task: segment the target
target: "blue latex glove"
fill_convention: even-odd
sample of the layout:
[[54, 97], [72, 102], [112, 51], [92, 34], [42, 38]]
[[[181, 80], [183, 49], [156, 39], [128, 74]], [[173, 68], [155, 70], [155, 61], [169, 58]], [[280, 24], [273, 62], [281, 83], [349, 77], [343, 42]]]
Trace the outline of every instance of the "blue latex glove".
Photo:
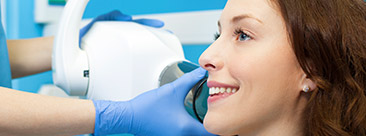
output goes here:
[[164, 22], [154, 19], [132, 19], [132, 17], [128, 15], [123, 14], [119, 11], [117, 10], [115, 10], [110, 12], [99, 16], [95, 18], [87, 25], [80, 30], [79, 37], [79, 45], [80, 45], [82, 37], [86, 34], [95, 22], [100, 21], [130, 21], [135, 22], [140, 24], [149, 26], [159, 28], [164, 26]]
[[206, 72], [203, 68], [199, 68], [185, 75], [173, 82], [156, 89], [144, 93], [129, 101], [125, 101], [117, 102], [109, 101], [93, 100], [96, 110], [96, 117], [94, 135], [101, 135], [123, 133], [127, 133], [144, 136], [167, 136], [190, 135], [195, 135], [199, 136], [212, 135], [206, 131], [201, 123], [189, 115], [184, 106], [184, 101], [185, 97], [189, 91], [199, 80], [203, 78]]

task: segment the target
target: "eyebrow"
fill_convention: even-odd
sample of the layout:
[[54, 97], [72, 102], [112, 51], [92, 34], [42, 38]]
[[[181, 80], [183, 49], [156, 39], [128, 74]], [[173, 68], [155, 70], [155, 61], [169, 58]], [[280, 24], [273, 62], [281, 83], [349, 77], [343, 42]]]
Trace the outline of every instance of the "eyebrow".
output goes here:
[[[242, 14], [244, 15], [239, 15], [232, 18], [231, 22], [234, 23], [235, 23], [243, 19], [249, 18], [253, 19], [262, 24], [264, 23], [259, 19], [258, 19], [253, 16], [249, 14]], [[218, 23], [219, 29], [221, 26], [220, 20], [219, 19]]]
[[258, 21], [258, 22], [263, 24], [263, 22], [259, 19], [249, 14], [242, 14], [244, 15], [239, 15], [232, 18], [231, 22], [235, 23], [243, 19], [250, 18], [255, 20]]

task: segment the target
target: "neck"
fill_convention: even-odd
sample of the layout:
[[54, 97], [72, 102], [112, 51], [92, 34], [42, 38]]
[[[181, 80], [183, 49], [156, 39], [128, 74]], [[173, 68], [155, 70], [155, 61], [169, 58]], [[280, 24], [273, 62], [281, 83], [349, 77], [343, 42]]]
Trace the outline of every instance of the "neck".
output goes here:
[[277, 121], [279, 122], [275, 122], [262, 130], [261, 132], [256, 134], [256, 136], [269, 136], [273, 135], [284, 136], [303, 136], [303, 132], [302, 125], [299, 123], [303, 122], [299, 119], [294, 119], [287, 118], [289, 119], [282, 119]]

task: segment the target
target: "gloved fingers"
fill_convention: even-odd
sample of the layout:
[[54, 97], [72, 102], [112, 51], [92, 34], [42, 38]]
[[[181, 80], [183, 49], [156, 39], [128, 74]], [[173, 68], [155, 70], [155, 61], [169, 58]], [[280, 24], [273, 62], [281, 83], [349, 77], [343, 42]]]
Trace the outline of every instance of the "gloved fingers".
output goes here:
[[179, 98], [184, 99], [187, 94], [196, 83], [202, 79], [205, 75], [207, 71], [204, 69], [200, 67], [188, 73], [184, 74], [184, 75], [173, 82], [172, 81], [172, 85], [176, 94], [178, 97]]
[[122, 13], [118, 10], [114, 10], [112, 11], [107, 13], [99, 16], [94, 19], [87, 25], [80, 30], [79, 37], [79, 47], [82, 45], [80, 44], [83, 36], [85, 35], [96, 21], [131, 21], [132, 19], [133, 18], [129, 15], [124, 14]]
[[158, 28], [160, 28], [164, 26], [164, 22], [160, 20], [154, 19], [135, 19], [131, 21], [144, 25], [153, 27]]
[[94, 19], [94, 21], [131, 21], [132, 19], [133, 18], [129, 15], [124, 14], [122, 13], [118, 10], [114, 10], [105, 14], [101, 15]]
[[80, 28], [79, 35], [79, 48], [81, 48], [81, 41], [84, 36], [89, 30], [91, 27], [93, 23], [90, 23], [84, 27], [81, 29]]

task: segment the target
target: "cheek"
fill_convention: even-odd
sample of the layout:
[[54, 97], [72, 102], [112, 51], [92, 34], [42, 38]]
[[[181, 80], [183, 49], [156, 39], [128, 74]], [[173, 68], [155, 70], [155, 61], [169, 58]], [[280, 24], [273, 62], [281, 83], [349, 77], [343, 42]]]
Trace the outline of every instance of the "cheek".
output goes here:
[[239, 56], [243, 59], [238, 62], [231, 61], [233, 62], [227, 65], [230, 69], [232, 77], [239, 81], [245, 92], [242, 97], [248, 97], [246, 101], [241, 101], [244, 103], [249, 103], [256, 104], [261, 103], [265, 107], [275, 106], [279, 106], [283, 103], [285, 103], [296, 98], [297, 96], [296, 88], [298, 87], [299, 82], [299, 78], [301, 74], [301, 68], [299, 67], [295, 57], [290, 49], [284, 48], [290, 45], [284, 45], [279, 48], [268, 48], [255, 51]]
[[285, 42], [278, 42], [270, 43], [266, 42], [266, 43], [259, 44], [252, 47], [242, 51], [238, 50], [234, 51], [229, 58], [234, 58], [227, 61], [226, 65], [231, 76], [247, 87], [250, 87], [250, 89], [254, 89], [258, 87], [270, 87], [273, 89], [284, 89], [294, 84], [288, 84], [297, 82], [299, 75], [302, 71], [291, 48], [289, 44]]
[[289, 106], [283, 106], [292, 104], [297, 97], [297, 93], [293, 90], [296, 88], [300, 71], [295, 57], [291, 51], [277, 50], [276, 51], [270, 50], [262, 49], [257, 51], [253, 50], [249, 53], [231, 54], [230, 58], [235, 58], [226, 61], [225, 66], [229, 72], [230, 76], [240, 84], [240, 90], [235, 97], [231, 98], [229, 106], [220, 108], [220, 111], [215, 111], [208, 114], [205, 126], [207, 129], [220, 134], [225, 134], [225, 132], [238, 132], [256, 124], [264, 124], [269, 121], [274, 120], [284, 111], [288, 110]]

